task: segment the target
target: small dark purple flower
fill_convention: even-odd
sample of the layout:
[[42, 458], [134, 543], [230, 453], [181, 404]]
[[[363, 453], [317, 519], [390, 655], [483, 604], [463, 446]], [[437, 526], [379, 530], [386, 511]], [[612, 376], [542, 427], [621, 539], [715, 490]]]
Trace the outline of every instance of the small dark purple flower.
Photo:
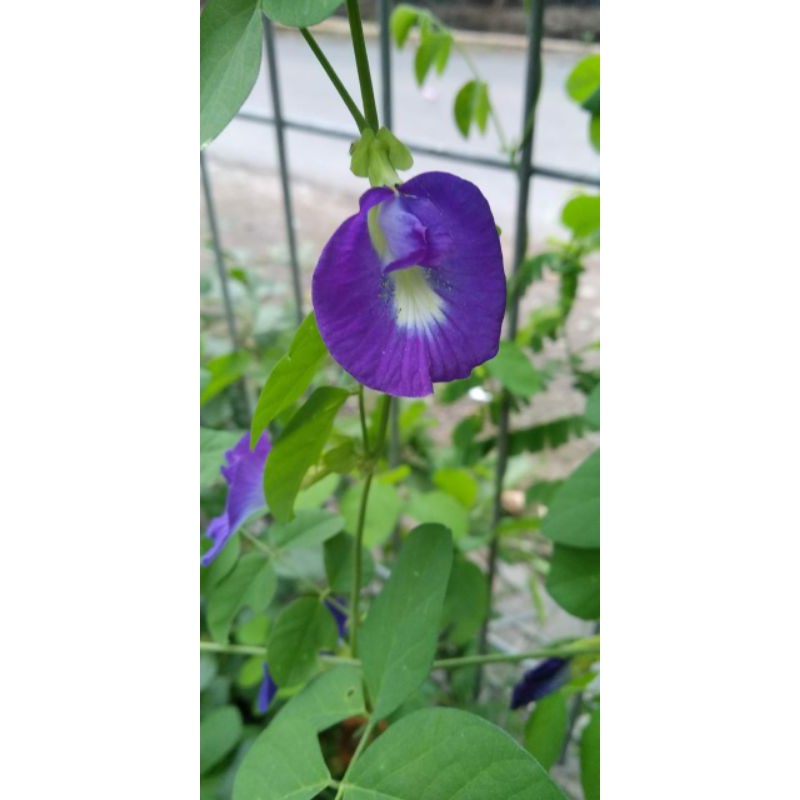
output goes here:
[[543, 661], [535, 667], [525, 672], [522, 678], [513, 688], [510, 707], [512, 710], [520, 708], [557, 690], [570, 679], [569, 659], [550, 658]]
[[266, 661], [263, 666], [263, 678], [258, 692], [256, 705], [258, 712], [262, 714], [266, 713], [270, 705], [278, 690], [277, 686], [273, 680], [268, 668]]
[[342, 610], [341, 606], [346, 605], [346, 600], [338, 596], [333, 595], [331, 599], [336, 602], [332, 602], [328, 599], [324, 599], [324, 603], [333, 616], [338, 628], [339, 638], [343, 640], [347, 638], [348, 624], [347, 626], [348, 614]]
[[429, 171], [395, 188], [375, 187], [361, 196], [359, 212], [342, 223], [323, 250], [313, 276], [313, 303], [320, 334], [334, 359], [363, 385], [392, 395], [414, 397], [431, 394], [433, 382], [467, 377], [475, 367], [497, 354], [506, 300], [506, 286], [499, 238], [488, 202], [474, 184], [448, 173]]
[[265, 462], [271, 446], [269, 435], [265, 431], [252, 451], [249, 446], [250, 434], [245, 434], [234, 447], [225, 453], [226, 465], [221, 467], [221, 472], [228, 484], [229, 489], [224, 512], [209, 523], [206, 534], [213, 542], [213, 546], [202, 556], [202, 564], [207, 567], [216, 557], [246, 518], [255, 512], [265, 507], [263, 488], [263, 477]]

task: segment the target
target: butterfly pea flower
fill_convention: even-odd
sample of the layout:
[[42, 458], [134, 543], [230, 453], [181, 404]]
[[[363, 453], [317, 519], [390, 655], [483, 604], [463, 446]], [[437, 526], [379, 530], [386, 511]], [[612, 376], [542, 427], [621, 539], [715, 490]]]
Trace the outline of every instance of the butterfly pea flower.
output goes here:
[[569, 659], [553, 657], [543, 661], [535, 667], [525, 672], [522, 678], [514, 687], [512, 693], [510, 708], [515, 710], [556, 691], [568, 681], [570, 677]]
[[265, 464], [271, 445], [269, 434], [265, 431], [257, 442], [255, 449], [250, 450], [250, 433], [245, 434], [236, 445], [225, 453], [226, 464], [220, 470], [229, 487], [224, 513], [210, 521], [205, 535], [213, 541], [211, 548], [204, 553], [201, 563], [207, 567], [217, 556], [230, 538], [250, 515], [266, 506], [263, 489], [263, 476]]
[[312, 291], [316, 320], [323, 340], [334, 359], [361, 384], [395, 396], [418, 397], [432, 393], [433, 383], [467, 377], [473, 368], [497, 354], [506, 300], [506, 285], [498, 233], [488, 203], [476, 185], [446, 172], [427, 172], [393, 188], [375, 187], [361, 196], [359, 212], [343, 222], [323, 249], [313, 277]]
[[330, 599], [325, 599], [324, 604], [328, 609], [332, 615], [337, 625], [339, 638], [343, 640], [347, 638], [348, 626], [347, 624], [348, 616], [346, 612], [342, 610], [342, 606], [346, 605], [346, 601], [342, 598], [338, 596], [334, 596]]
[[263, 678], [257, 695], [256, 706], [258, 712], [262, 714], [266, 713], [272, 701], [277, 693], [278, 689], [269, 671], [268, 664], [265, 662], [263, 666]]

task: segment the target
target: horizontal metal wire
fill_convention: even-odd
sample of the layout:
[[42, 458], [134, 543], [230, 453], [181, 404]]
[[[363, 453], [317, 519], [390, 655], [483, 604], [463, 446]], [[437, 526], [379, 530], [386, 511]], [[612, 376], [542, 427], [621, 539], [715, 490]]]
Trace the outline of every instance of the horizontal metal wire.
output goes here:
[[[422, 144], [405, 141], [410, 150], [417, 153], [492, 168], [516, 172], [518, 167], [508, 160], [489, 156], [483, 156], [457, 152]], [[350, 141], [357, 137], [357, 133], [351, 130], [302, 121], [282, 118], [283, 128]], [[599, 177], [553, 168], [534, 165], [532, 169], [534, 175], [551, 179], [597, 187], [601, 184]], [[275, 125], [275, 118], [268, 115], [245, 111], [240, 111], [237, 115], [237, 119], [262, 124]]]

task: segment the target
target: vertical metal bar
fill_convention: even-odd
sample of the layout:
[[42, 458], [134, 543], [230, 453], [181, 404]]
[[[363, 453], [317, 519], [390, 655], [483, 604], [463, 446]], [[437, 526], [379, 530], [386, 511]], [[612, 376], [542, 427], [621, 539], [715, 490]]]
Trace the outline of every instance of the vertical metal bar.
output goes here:
[[298, 322], [304, 318], [301, 281], [294, 227], [294, 221], [289, 180], [280, 92], [277, 69], [274, 35], [271, 20], [262, 14], [262, 20], [267, 59], [267, 71], [272, 99], [274, 122], [286, 225], [290, 264], [292, 276], [294, 297]]
[[[228, 276], [224, 263], [224, 259], [209, 175], [206, 163], [205, 154], [201, 149], [200, 155], [201, 177], [206, 210], [211, 236], [217, 274], [220, 281], [225, 319], [233, 350], [238, 350], [240, 346], [230, 292]], [[250, 411], [249, 406], [249, 401], [244, 383], [240, 381], [238, 392], [239, 396], [234, 402], [234, 414], [240, 424], [249, 424]]]
[[[512, 277], [516, 275], [525, 255], [528, 237], [527, 224], [532, 166], [533, 141], [535, 125], [535, 107], [541, 79], [541, 47], [544, 0], [532, 0], [529, 21], [525, 87], [522, 120], [523, 128], [518, 169], [518, 194], [515, 239], [512, 267]], [[498, 427], [498, 445], [492, 525], [494, 532], [489, 548], [488, 573], [490, 606], [479, 638], [479, 653], [486, 652], [489, 619], [491, 615], [492, 588], [497, 569], [498, 543], [496, 528], [502, 516], [502, 492], [508, 457], [510, 396], [504, 389], [501, 399]], [[514, 340], [518, 325], [518, 299], [515, 295], [511, 300], [508, 317], [508, 338]], [[476, 686], [476, 695], [480, 688], [480, 675], [479, 671]]]
[[[393, 115], [391, 65], [390, 21], [392, 0], [380, 0], [378, 9], [380, 30], [379, 44], [380, 48], [381, 78], [381, 98], [382, 124], [391, 130], [393, 125]], [[399, 421], [400, 398], [392, 397], [390, 408], [390, 423], [389, 464], [393, 467], [398, 465], [400, 458], [400, 444]]]
[[392, 113], [391, 55], [390, 32], [391, 0], [380, 0], [379, 5], [380, 43], [381, 77], [382, 124], [391, 130], [393, 124]]

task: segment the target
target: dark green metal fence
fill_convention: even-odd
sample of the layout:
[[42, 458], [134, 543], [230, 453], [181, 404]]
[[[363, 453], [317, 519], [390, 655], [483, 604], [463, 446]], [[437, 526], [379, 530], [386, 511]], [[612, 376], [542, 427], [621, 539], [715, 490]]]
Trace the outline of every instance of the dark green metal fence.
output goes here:
[[[533, 146], [536, 127], [536, 91], [541, 82], [541, 58], [544, 0], [532, 0], [529, 21], [523, 104], [521, 140], [518, 158], [514, 161], [497, 157], [480, 156], [417, 143], [404, 138], [404, 142], [414, 154], [430, 155], [453, 161], [515, 172], [518, 187], [511, 275], [516, 273], [525, 257], [529, 235], [527, 220], [533, 179], [541, 177], [590, 186], [600, 186], [598, 177], [536, 164], [533, 160]], [[351, 141], [357, 138], [357, 131], [324, 125], [313, 121], [288, 119], [283, 114], [279, 82], [277, 49], [271, 21], [263, 16], [264, 41], [266, 53], [267, 74], [272, 102], [272, 116], [241, 111], [236, 118], [256, 124], [271, 125], [275, 131], [294, 302], [298, 321], [303, 320], [304, 308], [292, 202], [290, 172], [285, 143], [287, 132], [296, 131]], [[234, 349], [238, 349], [239, 343], [217, 222], [210, 179], [204, 157], [201, 152], [202, 183], [216, 266], [221, 286], [227, 329]], [[392, 128], [392, 84], [389, 21], [393, 0], [378, 0], [379, 39], [383, 124]], [[506, 392], [501, 402], [497, 441], [498, 451], [495, 484], [494, 524], [499, 521], [501, 514], [501, 491], [507, 465], [510, 409], [510, 398]], [[517, 332], [519, 297], [513, 296], [508, 309], [507, 337], [513, 339]], [[396, 464], [398, 454], [397, 402], [393, 404], [390, 458]], [[490, 548], [488, 566], [490, 584], [496, 574], [497, 541], [495, 537]], [[248, 412], [248, 400], [242, 386], [241, 399], [244, 411]], [[487, 632], [483, 631], [481, 649], [485, 648]]]

